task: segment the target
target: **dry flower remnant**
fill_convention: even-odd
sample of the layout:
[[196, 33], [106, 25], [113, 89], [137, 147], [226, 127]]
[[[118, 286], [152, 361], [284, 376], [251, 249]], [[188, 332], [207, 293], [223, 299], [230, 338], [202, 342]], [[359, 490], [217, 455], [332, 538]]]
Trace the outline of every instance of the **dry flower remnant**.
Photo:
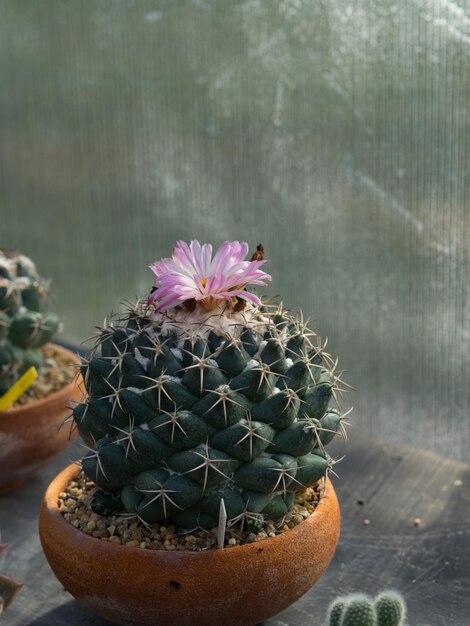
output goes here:
[[249, 285], [264, 286], [271, 277], [259, 268], [265, 262], [263, 246], [259, 246], [251, 261], [245, 261], [249, 245], [237, 241], [224, 243], [212, 256], [212, 246], [193, 240], [189, 245], [178, 241], [172, 256], [150, 266], [157, 277], [151, 294], [109, 319], [97, 330], [94, 347], [82, 364], [81, 371], [86, 392], [82, 402], [73, 408], [73, 420], [86, 445], [81, 465], [86, 478], [97, 486], [90, 501], [93, 512], [107, 517], [122, 514], [138, 519], [140, 523], [209, 531], [218, 526], [222, 500], [227, 514], [227, 528], [234, 528], [240, 520], [282, 520], [294, 513], [299, 494], [324, 480], [336, 463], [325, 449], [336, 435], [345, 436], [345, 416], [340, 409], [341, 394], [348, 389], [334, 359], [326, 352], [319, 337], [308, 326], [301, 315], [292, 315], [281, 305], [271, 303], [246, 290]]
[[[4, 575], [0, 575], [0, 617], [13, 601], [16, 595], [23, 585], [23, 584], [16, 581]], [[8, 544], [0, 544], [0, 561], [8, 548]]]

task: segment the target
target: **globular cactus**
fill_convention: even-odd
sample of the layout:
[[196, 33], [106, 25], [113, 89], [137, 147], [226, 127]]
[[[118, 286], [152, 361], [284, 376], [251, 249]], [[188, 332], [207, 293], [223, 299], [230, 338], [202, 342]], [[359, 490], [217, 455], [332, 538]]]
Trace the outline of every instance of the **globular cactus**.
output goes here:
[[45, 312], [48, 285], [38, 274], [34, 264], [29, 258], [17, 252], [1, 249], [0, 254], [0, 394], [5, 393], [26, 370], [33, 366], [39, 369], [42, 362], [40, 348], [53, 338], [59, 326], [59, 321], [56, 315]]
[[73, 409], [73, 419], [89, 449], [82, 461], [83, 472], [101, 488], [93, 502], [95, 512], [128, 512], [147, 522], [170, 519], [185, 528], [211, 528], [217, 525], [221, 498], [230, 524], [238, 520], [280, 519], [292, 510], [295, 494], [323, 478], [334, 463], [324, 448], [344, 427], [342, 414], [328, 404], [340, 386], [340, 373], [334, 371], [334, 362], [300, 318], [291, 316], [280, 306], [267, 306], [244, 288], [248, 283], [261, 284], [270, 277], [259, 269], [263, 262], [260, 248], [250, 262], [244, 260], [248, 245], [227, 241], [212, 258], [211, 246], [193, 241], [190, 246], [179, 241], [171, 257], [151, 266], [157, 277], [156, 285], [147, 302], [139, 302], [120, 317], [113, 316], [98, 333], [95, 347], [81, 367], [87, 397]]
[[[3, 612], [12, 602], [19, 589], [24, 585], [6, 576], [0, 575], [0, 617]], [[5, 543], [4, 545], [0, 545], [0, 559], [4, 554], [8, 547]]]
[[406, 608], [403, 599], [400, 594], [392, 591], [385, 591], [373, 599], [366, 595], [362, 594], [352, 594], [337, 598], [331, 605], [329, 609], [328, 620], [328, 626], [402, 626], [404, 622], [406, 612]]

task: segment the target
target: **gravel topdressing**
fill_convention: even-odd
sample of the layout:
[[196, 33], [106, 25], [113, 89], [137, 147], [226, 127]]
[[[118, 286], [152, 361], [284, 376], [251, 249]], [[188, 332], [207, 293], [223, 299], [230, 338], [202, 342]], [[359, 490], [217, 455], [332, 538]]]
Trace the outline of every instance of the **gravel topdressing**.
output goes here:
[[38, 377], [30, 387], [13, 403], [12, 408], [25, 405], [47, 397], [72, 382], [77, 373], [68, 355], [57, 350], [53, 344], [50, 343], [40, 348], [43, 358], [43, 362], [42, 366], [38, 372]]
[[[70, 482], [65, 491], [59, 494], [59, 510], [65, 519], [76, 528], [91, 536], [103, 541], [145, 549], [175, 551], [199, 551], [217, 547], [217, 527], [208, 531], [183, 529], [174, 524], [145, 524], [134, 515], [125, 515], [103, 516], [91, 511], [91, 501], [96, 488], [94, 483], [85, 479], [82, 471], [76, 480]], [[319, 502], [324, 489], [324, 482], [321, 481], [315, 485], [297, 494], [293, 510], [281, 520], [273, 521], [266, 518], [262, 521], [247, 519], [239, 521], [226, 529], [224, 546], [229, 547], [255, 542], [287, 532], [302, 522], [313, 513]]]

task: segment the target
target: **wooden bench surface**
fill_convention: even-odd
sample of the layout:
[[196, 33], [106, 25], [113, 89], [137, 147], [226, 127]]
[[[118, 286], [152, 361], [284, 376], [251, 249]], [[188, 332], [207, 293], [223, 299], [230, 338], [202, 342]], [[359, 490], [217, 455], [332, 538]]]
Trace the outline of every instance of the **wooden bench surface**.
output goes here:
[[[349, 443], [336, 446], [337, 455], [346, 454], [346, 458], [335, 467], [340, 479], [333, 479], [340, 501], [342, 513], [342, 534], [334, 559], [318, 584], [287, 610], [266, 622], [265, 626], [323, 626], [328, 603], [338, 594], [360, 591], [373, 594], [389, 587], [400, 591], [407, 601], [410, 626], [470, 626], [470, 466], [452, 461], [431, 453], [367, 439], [357, 433], [351, 433]], [[0, 524], [2, 543], [10, 543], [10, 550], [1, 567], [3, 573], [24, 582], [24, 586], [14, 603], [3, 616], [3, 626], [110, 626], [107, 622], [86, 610], [63, 589], [52, 573], [42, 553], [37, 532], [37, 512], [46, 486], [59, 470], [81, 453], [72, 447], [14, 492], [0, 499]]]

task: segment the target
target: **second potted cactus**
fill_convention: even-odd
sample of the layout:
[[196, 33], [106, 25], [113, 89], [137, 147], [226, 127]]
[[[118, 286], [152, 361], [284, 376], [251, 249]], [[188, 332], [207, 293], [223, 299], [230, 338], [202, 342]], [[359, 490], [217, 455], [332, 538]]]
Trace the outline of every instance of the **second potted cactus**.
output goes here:
[[14, 405], [0, 411], [0, 494], [6, 493], [17, 487], [31, 474], [67, 445], [69, 438], [67, 429], [59, 430], [68, 413], [67, 403], [71, 400], [78, 401], [81, 395], [73, 379], [74, 375], [70, 365], [79, 363], [79, 358], [70, 351], [51, 343], [59, 327], [59, 321], [56, 315], [48, 312], [46, 307], [48, 286], [46, 281], [40, 277], [32, 260], [17, 252], [2, 249], [0, 253], [0, 396], [4, 397], [26, 371], [33, 366], [39, 373], [39, 379]]

